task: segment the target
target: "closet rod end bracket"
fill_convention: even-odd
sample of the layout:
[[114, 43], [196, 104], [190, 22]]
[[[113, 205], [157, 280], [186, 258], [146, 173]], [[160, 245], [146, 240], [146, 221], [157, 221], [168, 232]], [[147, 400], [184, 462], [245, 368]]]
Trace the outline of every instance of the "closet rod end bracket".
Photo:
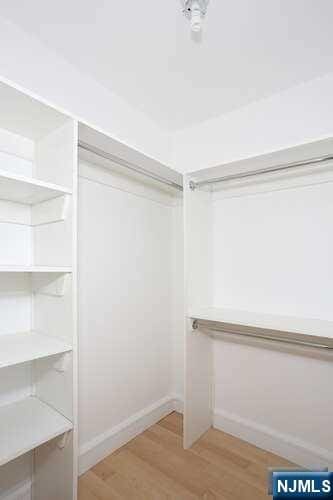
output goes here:
[[197, 186], [195, 182], [191, 180], [189, 182], [189, 187], [191, 191], [194, 191], [195, 190]]
[[192, 324], [192, 328], [193, 330], [197, 330], [199, 328], [198, 321], [197, 319], [193, 319]]

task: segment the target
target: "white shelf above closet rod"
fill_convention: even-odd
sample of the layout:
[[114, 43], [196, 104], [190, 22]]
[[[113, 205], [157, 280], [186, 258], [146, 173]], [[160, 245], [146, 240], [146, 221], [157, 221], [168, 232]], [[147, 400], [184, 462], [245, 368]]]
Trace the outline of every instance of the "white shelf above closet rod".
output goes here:
[[[194, 330], [199, 329], [205, 329], [215, 333], [218, 332], [229, 335], [230, 337], [234, 336], [238, 336], [254, 338], [283, 343], [303, 346], [305, 347], [318, 348], [322, 349], [333, 350], [333, 339], [328, 339], [320, 337], [311, 336], [304, 334], [298, 334], [287, 332], [281, 332], [272, 330], [268, 330], [263, 328], [245, 326], [238, 326], [237, 330], [233, 324], [233, 331], [231, 331], [231, 326], [228, 326], [207, 320], [193, 319], [192, 326]], [[309, 338], [306, 340], [302, 340], [307, 337]]]
[[205, 308], [197, 311], [192, 311], [189, 315], [192, 321], [192, 326], [194, 330], [199, 329], [225, 334], [231, 337], [236, 336], [242, 336], [309, 347], [329, 350], [333, 349], [333, 322], [329, 321], [283, 316], [268, 314], [262, 314], [245, 311], [240, 311], [228, 309], [210, 308]]
[[179, 184], [157, 174], [151, 172], [137, 165], [131, 163], [123, 159], [106, 152], [94, 146], [92, 146], [84, 142], [80, 141], [78, 145], [78, 148], [89, 152], [120, 165], [125, 168], [131, 171], [145, 176], [176, 189], [182, 191], [183, 189], [182, 185]]
[[264, 174], [278, 172], [287, 170], [316, 164], [320, 164], [328, 161], [333, 160], [333, 154], [317, 157], [311, 158], [306, 160], [282, 164], [260, 169], [232, 174], [198, 181], [192, 180], [189, 181], [189, 186], [192, 191], [198, 188], [217, 183], [235, 180], [238, 180]]

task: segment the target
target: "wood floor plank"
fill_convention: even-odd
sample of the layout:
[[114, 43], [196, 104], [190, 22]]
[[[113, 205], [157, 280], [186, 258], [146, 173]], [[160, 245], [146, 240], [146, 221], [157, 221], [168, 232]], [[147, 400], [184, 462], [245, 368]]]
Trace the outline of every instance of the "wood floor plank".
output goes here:
[[141, 458], [132, 453], [127, 447], [118, 457], [112, 457], [112, 455], [105, 460], [112, 461], [112, 466], [117, 470], [124, 472], [130, 477], [139, 478], [152, 488], [152, 490], [158, 489], [169, 498], [174, 500], [178, 499], [191, 500], [198, 498], [191, 494], [180, 485], [176, 483], [165, 474], [154, 467]]
[[180, 414], [175, 413], [177, 412], [172, 412], [172, 413], [160, 421], [159, 424], [160, 425], [181, 436], [183, 435], [183, 420]]
[[[133, 463], [136, 457], [132, 457], [125, 448], [119, 455], [105, 460], [106, 469], [100, 471], [105, 481], [112, 484], [116, 490], [123, 494], [126, 492], [126, 498], [130, 499], [147, 500], [153, 498], [157, 500], [167, 500], [171, 497], [167, 494], [168, 488], [164, 492], [155, 476], [154, 471], [150, 470], [148, 475], [140, 463], [136, 467]], [[112, 471], [110, 473], [105, 471]]]
[[80, 478], [79, 485], [79, 500], [267, 500], [267, 480], [269, 467], [293, 467], [291, 463], [277, 456], [215, 429], [210, 429], [190, 450], [184, 450], [182, 443], [183, 422], [181, 415], [173, 412], [98, 464]]
[[123, 497], [116, 491], [114, 489], [111, 484], [108, 484], [91, 471], [89, 471], [80, 478], [80, 482], [82, 486], [89, 490], [89, 492], [94, 494], [99, 500], [123, 500]]
[[151, 431], [147, 431], [141, 435], [140, 444], [140, 451], [146, 453], [148, 449], [150, 452], [154, 452], [154, 456], [155, 466], [163, 467], [168, 470], [168, 474], [177, 482], [182, 483], [185, 488], [202, 498], [206, 491], [211, 490], [220, 495], [232, 500], [243, 498], [246, 489], [249, 500], [252, 499], [258, 500], [262, 498], [262, 492], [257, 488], [242, 481], [242, 476], [241, 472], [237, 475], [232, 475], [228, 472], [214, 468], [204, 458], [192, 453], [189, 454], [181, 450], [177, 453], [165, 448], [160, 442], [153, 437]]
[[81, 478], [78, 485], [78, 498], [81, 500], [98, 500], [98, 496], [97, 498], [89, 489], [86, 485], [84, 480], [81, 481]]
[[203, 499], [204, 500], [216, 500], [222, 497], [217, 497], [213, 492], [209, 491], [207, 491], [204, 496]]
[[198, 444], [195, 444], [192, 451], [193, 453], [205, 458], [205, 459], [209, 464], [209, 470], [217, 475], [222, 473], [227, 474], [232, 477], [239, 481], [239, 480], [250, 487], [258, 489], [260, 491], [266, 491], [266, 484], [263, 485], [263, 482], [261, 476], [252, 472], [252, 471], [247, 468], [245, 469], [233, 464], [227, 460], [216, 454], [210, 450]]
[[[189, 464], [198, 465], [204, 474], [214, 474], [215, 478], [221, 476], [221, 472], [233, 475], [237, 480], [240, 476], [244, 482], [250, 486], [266, 492], [266, 484], [264, 489], [262, 485], [262, 481], [253, 472], [248, 470], [250, 463], [248, 460], [242, 458], [241, 455], [234, 454], [227, 450], [224, 450], [218, 447], [214, 448], [210, 443], [197, 443], [191, 449], [191, 454], [186, 450], [183, 449], [181, 437], [171, 432], [165, 428], [156, 424], [147, 431], [144, 434], [171, 451], [178, 456], [183, 457]], [[263, 481], [266, 481], [267, 469], [265, 469], [266, 475]]]
[[110, 477], [116, 473], [114, 469], [112, 468], [110, 463], [106, 460], [102, 460], [104, 461], [100, 462], [90, 470], [95, 474], [101, 479], [105, 481], [110, 478]]
[[127, 472], [122, 473], [117, 473], [108, 479], [106, 483], [111, 485], [113, 489], [119, 493], [121, 497], [127, 500], [149, 500], [151, 499], [162, 500], [162, 495], [160, 495], [159, 491], [150, 487], [150, 488], [142, 482], [136, 478], [130, 478], [127, 474]]
[[[147, 435], [151, 435], [156, 434], [156, 440], [171, 450], [180, 454], [183, 456], [188, 456], [188, 451], [183, 449], [182, 439], [180, 436], [173, 434], [163, 427], [158, 425], [153, 426], [147, 431]], [[219, 457], [221, 462], [225, 461], [230, 465], [235, 465], [235, 466], [243, 469], [247, 468], [251, 464], [250, 460], [246, 459], [240, 454], [233, 451], [221, 448], [209, 442], [204, 443], [205, 448], [213, 451]], [[201, 439], [200, 442], [201, 445]]]
[[200, 477], [195, 476], [192, 472], [188, 470], [188, 465], [177, 457], [149, 439], [148, 437], [142, 435], [139, 436], [128, 445], [130, 450], [137, 456], [141, 458], [161, 472], [165, 474], [177, 484], [181, 485], [189, 492], [197, 496], [203, 496], [206, 489]]

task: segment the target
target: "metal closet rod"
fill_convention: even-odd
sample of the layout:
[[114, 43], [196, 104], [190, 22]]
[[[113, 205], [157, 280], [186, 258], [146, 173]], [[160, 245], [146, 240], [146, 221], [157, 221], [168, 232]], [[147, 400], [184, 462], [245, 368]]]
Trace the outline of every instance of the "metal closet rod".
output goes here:
[[274, 166], [270, 167], [246, 172], [242, 172], [214, 178], [200, 181], [190, 180], [189, 185], [190, 189], [193, 190], [200, 187], [216, 183], [234, 180], [241, 179], [263, 174], [282, 171], [290, 169], [309, 165], [314, 164], [319, 164], [333, 159], [333, 154], [323, 155], [325, 156], [311, 158], [307, 160], [300, 161], [287, 163]]
[[97, 148], [79, 140], [78, 145], [79, 148], [92, 153], [105, 159], [116, 163], [129, 170], [140, 174], [167, 185], [178, 190], [182, 191], [183, 189], [182, 185], [176, 183], [157, 174], [150, 172], [143, 168], [138, 166], [118, 157]]
[[293, 337], [285, 338], [280, 337], [273, 334], [269, 335], [264, 333], [258, 333], [239, 331], [235, 331], [229, 332], [225, 327], [216, 325], [209, 325], [206, 321], [197, 319], [192, 319], [192, 326], [193, 330], [197, 330], [201, 327], [204, 329], [214, 332], [218, 332], [232, 337], [233, 335], [254, 338], [276, 342], [298, 345], [305, 347], [318, 348], [320, 349], [331, 350], [333, 349], [333, 343], [324, 343], [321, 341], [302, 340], [298, 338], [291, 338]]

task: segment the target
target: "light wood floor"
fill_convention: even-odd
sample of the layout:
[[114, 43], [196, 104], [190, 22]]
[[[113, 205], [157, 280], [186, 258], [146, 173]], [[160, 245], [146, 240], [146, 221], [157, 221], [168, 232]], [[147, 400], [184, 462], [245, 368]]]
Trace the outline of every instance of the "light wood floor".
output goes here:
[[227, 500], [267, 500], [267, 467], [287, 467], [292, 465], [285, 460], [217, 430], [211, 429], [189, 450], [182, 450], [182, 416], [176, 413], [172, 413], [101, 462], [81, 477], [79, 483], [79, 500], [193, 500], [197, 499], [210, 500], [216, 499]]

